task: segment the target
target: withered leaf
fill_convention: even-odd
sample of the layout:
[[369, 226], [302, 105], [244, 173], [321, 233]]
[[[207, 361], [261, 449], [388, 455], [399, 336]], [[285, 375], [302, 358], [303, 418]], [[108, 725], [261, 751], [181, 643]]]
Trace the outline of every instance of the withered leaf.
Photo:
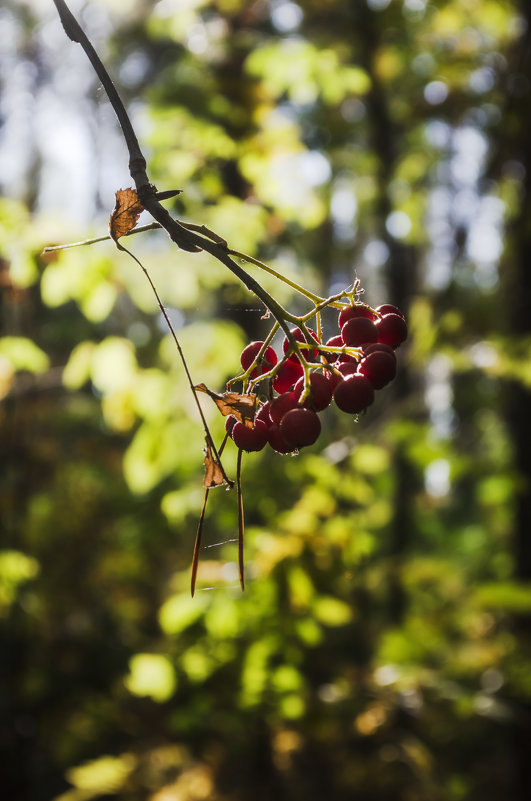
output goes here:
[[116, 192], [116, 200], [115, 207], [111, 215], [109, 223], [110, 235], [115, 240], [125, 235], [135, 228], [143, 208], [138, 198], [137, 191], [131, 188], [121, 189]]
[[220, 394], [213, 392], [203, 383], [195, 385], [194, 389], [208, 394], [215, 402], [223, 416], [233, 415], [238, 421], [243, 422], [245, 426], [252, 428], [254, 424], [254, 420], [256, 405], [256, 394], [252, 393], [246, 394], [241, 394], [233, 392], [227, 392]]
[[204, 465], [205, 467], [204, 486], [208, 489], [224, 485], [226, 482], [223, 472], [219, 463], [212, 454], [212, 450], [210, 444], [207, 439], [206, 444]]

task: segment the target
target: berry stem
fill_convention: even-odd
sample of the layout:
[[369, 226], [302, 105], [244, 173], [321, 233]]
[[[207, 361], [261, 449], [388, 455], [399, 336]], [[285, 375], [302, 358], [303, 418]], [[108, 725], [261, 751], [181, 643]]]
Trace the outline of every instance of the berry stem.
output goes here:
[[[233, 249], [229, 249], [228, 253], [247, 262], [251, 263], [280, 280], [310, 300], [317, 306], [328, 305], [329, 300], [326, 300], [281, 274], [263, 262], [246, 254]], [[294, 323], [299, 322], [300, 318], [292, 315], [286, 319]], [[315, 313], [315, 309], [308, 313], [310, 317]], [[341, 297], [344, 293], [337, 296]], [[341, 307], [338, 303], [337, 308]]]
[[[243, 385], [243, 390], [245, 393], [249, 377], [257, 366], [264, 355], [269, 345], [280, 326], [278, 320], [273, 326], [266, 338], [256, 357], [247, 370], [231, 379], [226, 383], [227, 391], [235, 383], [238, 381], [242, 381]], [[274, 373], [277, 364], [269, 372], [259, 375], [256, 381], [251, 381], [249, 385], [251, 388], [253, 384], [255, 384]]]

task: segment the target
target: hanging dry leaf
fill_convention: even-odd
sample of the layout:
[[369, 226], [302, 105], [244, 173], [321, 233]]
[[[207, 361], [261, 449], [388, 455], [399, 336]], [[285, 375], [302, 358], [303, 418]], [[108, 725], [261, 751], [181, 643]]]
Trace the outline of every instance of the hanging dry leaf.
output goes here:
[[223, 416], [233, 415], [239, 421], [244, 423], [247, 427], [252, 428], [254, 424], [255, 411], [256, 407], [256, 394], [241, 394], [233, 392], [226, 392], [222, 394], [215, 393], [208, 388], [202, 383], [195, 386], [194, 389], [208, 394], [215, 402]]
[[135, 228], [143, 207], [138, 198], [137, 192], [133, 188], [128, 188], [124, 190], [121, 189], [116, 192], [116, 200], [115, 207], [111, 215], [109, 223], [110, 233], [111, 237], [115, 240], [125, 235]]
[[206, 443], [204, 464], [205, 468], [204, 485], [208, 489], [223, 485], [227, 483], [220, 465], [218, 461], [213, 456], [211, 447], [207, 439]]

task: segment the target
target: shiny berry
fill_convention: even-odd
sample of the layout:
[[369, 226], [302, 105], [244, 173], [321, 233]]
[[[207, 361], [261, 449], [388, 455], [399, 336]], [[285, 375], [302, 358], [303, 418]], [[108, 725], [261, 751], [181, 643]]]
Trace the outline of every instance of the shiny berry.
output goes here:
[[400, 309], [392, 304], [382, 304], [376, 308], [376, 310], [380, 316], [386, 315], [387, 314], [392, 313], [396, 314], [404, 319], [404, 315]]
[[399, 346], [407, 337], [407, 325], [404, 318], [394, 313], [384, 315], [375, 325], [378, 333], [378, 342], [386, 344], [394, 348]]
[[279, 453], [284, 454], [290, 453], [294, 450], [294, 446], [288, 444], [281, 433], [279, 425], [273, 423], [268, 430], [268, 442], [272, 449]]
[[246, 451], [260, 451], [268, 441], [268, 427], [262, 420], [256, 420], [253, 428], [249, 428], [240, 422], [236, 422], [232, 430], [231, 435], [233, 440], [238, 447]]
[[260, 420], [265, 423], [269, 427], [272, 423], [270, 415], [270, 404], [269, 400], [260, 407], [255, 416], [255, 420]]
[[370, 343], [363, 346], [363, 351], [364, 357], [376, 351], [385, 352], [392, 356], [396, 361], [396, 356], [394, 351], [392, 347], [383, 343], [378, 342], [376, 343]]
[[278, 425], [285, 414], [292, 409], [296, 408], [297, 404], [297, 396], [295, 391], [289, 391], [280, 395], [271, 402], [270, 411], [270, 415], [272, 422]]
[[273, 387], [275, 391], [281, 394], [291, 389], [291, 388], [304, 372], [300, 360], [292, 361], [288, 359], [284, 364], [282, 364], [272, 382]]
[[295, 448], [311, 445], [318, 439], [321, 429], [321, 424], [318, 415], [310, 409], [304, 408], [296, 408], [286, 413], [282, 419], [279, 427], [282, 435], [288, 444]]
[[[312, 350], [308, 348], [301, 351], [307, 360], [314, 361], [318, 358], [318, 350]], [[291, 333], [297, 341], [302, 343], [306, 341], [303, 333], [300, 328], [291, 328]], [[284, 354], [288, 352], [290, 345], [289, 341], [285, 335], [282, 345]], [[312, 328], [307, 328], [311, 338], [318, 344], [319, 341], [315, 332]], [[298, 361], [298, 355], [292, 352], [289, 357], [289, 361]]]
[[347, 413], [356, 414], [362, 411], [372, 404], [374, 399], [374, 390], [369, 380], [362, 375], [355, 374], [340, 382], [336, 387], [334, 391], [334, 400], [339, 409]]
[[[252, 372], [250, 376], [252, 379], [269, 371], [277, 362], [277, 356], [272, 347], [268, 346], [265, 351], [260, 363]], [[263, 341], [253, 341], [242, 351], [240, 359], [242, 367], [245, 371], [249, 368], [256, 358], [264, 343]]]
[[394, 379], [396, 372], [396, 359], [394, 356], [382, 351], [375, 351], [363, 358], [358, 367], [358, 373], [366, 377], [375, 389], [381, 389], [387, 384]]
[[[310, 375], [310, 393], [303, 403], [304, 406], [313, 409], [318, 412], [324, 409], [330, 404], [333, 388], [328, 378], [323, 374], [313, 371]], [[294, 387], [293, 392], [298, 399], [303, 392], [304, 384], [304, 377], [301, 377], [296, 383]]]
[[375, 323], [371, 320], [365, 317], [354, 317], [346, 322], [341, 331], [341, 335], [345, 344], [352, 347], [359, 347], [367, 343], [377, 342], [379, 337]]
[[[355, 362], [356, 360], [351, 356], [345, 353], [328, 353], [327, 357], [333, 361], [336, 360], [348, 362]], [[343, 340], [341, 335], [337, 335], [327, 340], [326, 345], [334, 347], [345, 347], [345, 344]]]
[[348, 320], [358, 317], [365, 317], [371, 320], [377, 319], [377, 315], [369, 309], [362, 305], [354, 304], [356, 305], [349, 306], [341, 310], [338, 319], [338, 323], [340, 330]]

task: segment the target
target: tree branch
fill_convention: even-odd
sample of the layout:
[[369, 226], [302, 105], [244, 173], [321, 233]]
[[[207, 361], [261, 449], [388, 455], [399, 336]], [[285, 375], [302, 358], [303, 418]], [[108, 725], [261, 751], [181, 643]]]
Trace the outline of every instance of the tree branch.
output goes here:
[[73, 41], [81, 45], [101, 81], [121, 125], [129, 152], [129, 170], [135, 185], [140, 202], [151, 215], [167, 232], [172, 240], [183, 250], [191, 252], [207, 251], [226, 266], [252, 292], [260, 299], [277, 320], [292, 346], [297, 347], [286, 321], [293, 318], [259, 283], [236, 263], [228, 254], [226, 244], [213, 242], [203, 236], [186, 229], [174, 219], [158, 200], [156, 187], [149, 182], [146, 162], [130, 120], [122, 101], [107, 71], [88, 38], [66, 4], [65, 0], [53, 0], [67, 36]]

